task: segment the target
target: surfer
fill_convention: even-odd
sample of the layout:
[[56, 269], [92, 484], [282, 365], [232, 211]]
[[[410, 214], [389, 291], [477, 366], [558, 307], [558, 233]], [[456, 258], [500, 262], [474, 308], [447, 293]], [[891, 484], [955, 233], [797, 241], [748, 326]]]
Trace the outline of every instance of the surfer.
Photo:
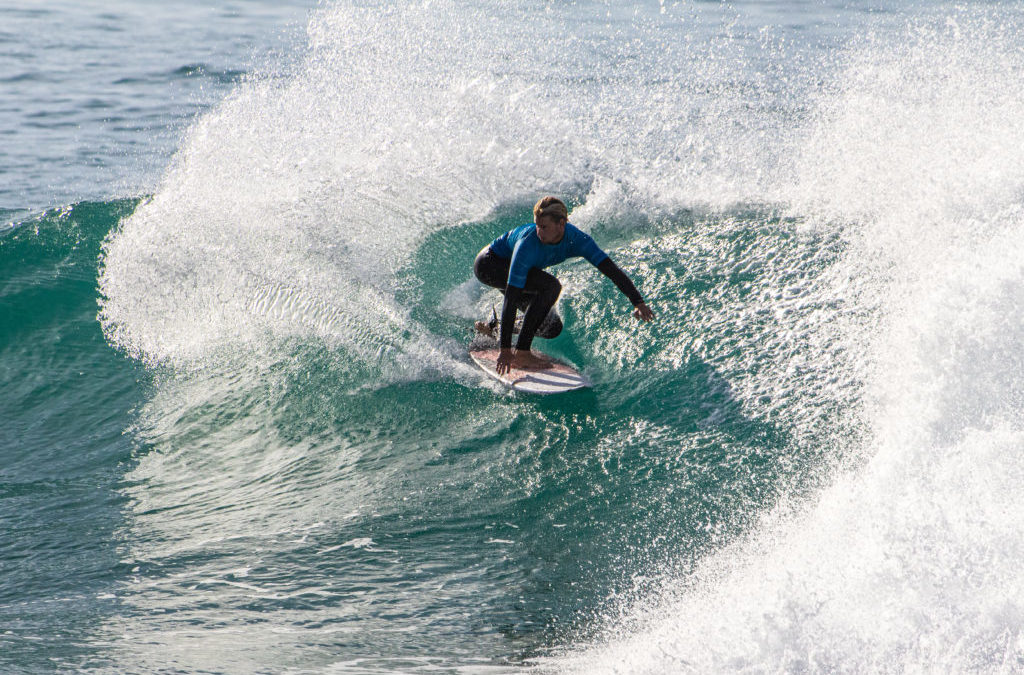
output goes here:
[[[474, 263], [474, 275], [483, 283], [499, 289], [504, 295], [500, 324], [500, 351], [496, 367], [497, 374], [503, 374], [513, 367], [542, 367], [547, 362], [530, 353], [534, 335], [549, 339], [557, 336], [562, 330], [562, 322], [553, 308], [563, 288], [557, 278], [543, 269], [573, 257], [583, 257], [614, 282], [634, 306], [633, 317], [643, 321], [651, 321], [654, 316], [631, 280], [589, 236], [568, 222], [568, 211], [565, 203], [552, 195], [539, 200], [533, 210], [535, 222], [518, 227], [499, 237], [479, 252]], [[520, 309], [525, 312], [514, 352], [510, 343], [517, 313]], [[478, 321], [475, 328], [482, 333], [493, 335], [494, 325]]]

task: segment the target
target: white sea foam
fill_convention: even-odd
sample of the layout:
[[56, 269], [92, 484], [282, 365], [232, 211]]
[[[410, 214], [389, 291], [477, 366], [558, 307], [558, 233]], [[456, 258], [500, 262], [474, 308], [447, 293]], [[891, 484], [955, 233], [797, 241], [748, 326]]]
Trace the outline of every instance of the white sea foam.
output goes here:
[[[385, 363], [397, 370], [447, 366], [450, 351], [412, 322], [408, 309], [395, 301], [396, 277], [428, 232], [481, 218], [502, 205], [532, 203], [539, 193], [559, 192], [586, 203], [573, 214], [585, 228], [602, 221], [628, 226], [627, 212], [651, 219], [692, 203], [731, 203], [759, 193], [765, 119], [746, 111], [747, 93], [721, 88], [722, 80], [739, 79], [747, 66], [728, 39], [709, 51], [676, 38], [677, 30], [668, 19], [544, 12], [437, 3], [375, 10], [336, 5], [320, 10], [309, 25], [309, 46], [283, 74], [255, 75], [191, 127], [158, 189], [108, 238], [102, 259], [100, 318], [109, 341], [148, 361], [195, 364], [226, 348], [256, 349], [266, 338], [313, 337], [364, 361]], [[537, 36], [560, 31], [568, 15], [578, 25], [562, 50], [537, 50]], [[623, 30], [645, 33], [658, 49], [618, 40]]]
[[835, 279], [860, 278], [858, 322], [844, 322], [852, 355], [863, 360], [861, 402], [854, 411], [865, 431], [859, 460], [807, 504], [782, 504], [743, 540], [711, 555], [697, 573], [668, 574], [661, 592], [635, 599], [598, 643], [541, 667], [581, 673], [758, 672], [1015, 672], [1024, 668], [1024, 528], [1024, 504], [1019, 487], [1024, 477], [1024, 359], [1020, 356], [1024, 340], [1024, 164], [1019, 151], [1024, 139], [1024, 54], [1020, 49], [1020, 26], [962, 10], [943, 20], [912, 25], [900, 35], [873, 35], [854, 47], [836, 83], [822, 94], [789, 196], [793, 211], [812, 222], [843, 223], [848, 248], [833, 273]]

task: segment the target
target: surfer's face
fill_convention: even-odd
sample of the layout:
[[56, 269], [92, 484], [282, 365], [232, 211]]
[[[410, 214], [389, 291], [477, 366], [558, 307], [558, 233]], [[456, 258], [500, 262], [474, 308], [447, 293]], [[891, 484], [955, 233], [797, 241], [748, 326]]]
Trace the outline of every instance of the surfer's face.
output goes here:
[[536, 230], [538, 238], [544, 244], [554, 244], [559, 242], [564, 235], [566, 219], [549, 216], [544, 215], [537, 219], [536, 224]]

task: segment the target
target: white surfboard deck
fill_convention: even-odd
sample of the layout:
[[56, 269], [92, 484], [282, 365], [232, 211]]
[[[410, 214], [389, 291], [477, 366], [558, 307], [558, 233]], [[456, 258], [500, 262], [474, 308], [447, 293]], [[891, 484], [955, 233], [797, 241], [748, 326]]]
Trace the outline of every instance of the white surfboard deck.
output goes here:
[[591, 380], [571, 366], [535, 350], [533, 354], [543, 359], [546, 367], [540, 368], [514, 368], [502, 375], [498, 374], [495, 369], [500, 349], [473, 349], [469, 353], [474, 362], [486, 373], [514, 390], [534, 394], [556, 394], [592, 386]]

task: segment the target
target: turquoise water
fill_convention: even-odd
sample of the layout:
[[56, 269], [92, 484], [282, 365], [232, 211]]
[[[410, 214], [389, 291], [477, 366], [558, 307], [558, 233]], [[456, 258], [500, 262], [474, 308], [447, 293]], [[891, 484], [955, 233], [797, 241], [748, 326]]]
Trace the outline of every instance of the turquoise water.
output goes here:
[[[788, 3], [418, 5], [240, 3], [213, 10], [194, 3], [15, 6], [0, 11], [3, 80], [0, 287], [0, 671], [289, 673], [1013, 672], [1024, 669], [1022, 383], [1024, 60], [1024, 19], [1017, 4]], [[539, 346], [582, 367], [596, 387], [552, 398], [516, 395], [499, 388], [465, 357], [470, 327], [497, 299], [471, 277], [472, 256], [490, 239], [529, 219], [532, 202], [551, 191], [569, 200], [573, 216], [634, 279], [658, 317], [651, 325], [632, 321], [626, 299], [582, 260], [558, 266], [565, 333]]]

